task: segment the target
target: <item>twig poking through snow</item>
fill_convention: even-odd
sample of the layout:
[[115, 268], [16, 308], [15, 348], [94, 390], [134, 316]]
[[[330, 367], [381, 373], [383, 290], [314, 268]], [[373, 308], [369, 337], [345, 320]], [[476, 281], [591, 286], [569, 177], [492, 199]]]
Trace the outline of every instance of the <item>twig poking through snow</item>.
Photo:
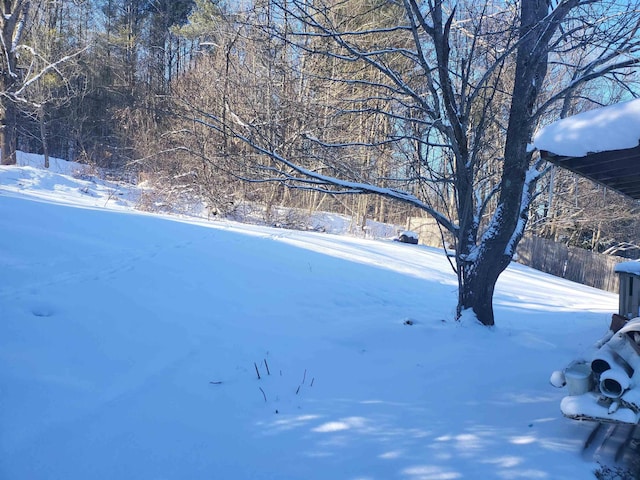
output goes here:
[[266, 404], [267, 402], [267, 398], [265, 393], [263, 389], [261, 388], [263, 387], [259, 387], [259, 388], [263, 395], [265, 402]]
[[270, 373], [268, 365], [266, 359], [264, 359], [264, 363], [266, 368], [267, 374], [270, 375]]
[[254, 361], [254, 365], [256, 372], [258, 380], [262, 379], [261, 378], [257, 364]]
[[305, 368], [303, 376], [302, 383], [303, 384], [305, 383], [306, 375], [306, 370]]

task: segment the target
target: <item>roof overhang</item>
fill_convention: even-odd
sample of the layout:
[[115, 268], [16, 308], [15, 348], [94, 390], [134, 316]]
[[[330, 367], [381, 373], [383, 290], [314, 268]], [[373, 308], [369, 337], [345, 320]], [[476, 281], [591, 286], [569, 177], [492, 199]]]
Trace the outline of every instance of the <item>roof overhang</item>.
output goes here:
[[636, 200], [640, 199], [640, 145], [635, 147], [621, 150], [612, 150], [592, 153], [579, 157], [561, 156], [544, 150], [540, 151], [541, 157], [551, 163], [580, 175]]
[[543, 159], [623, 194], [633, 199], [640, 199], [640, 98], [590, 110], [559, 120], [538, 130], [533, 138], [532, 147], [539, 151]]

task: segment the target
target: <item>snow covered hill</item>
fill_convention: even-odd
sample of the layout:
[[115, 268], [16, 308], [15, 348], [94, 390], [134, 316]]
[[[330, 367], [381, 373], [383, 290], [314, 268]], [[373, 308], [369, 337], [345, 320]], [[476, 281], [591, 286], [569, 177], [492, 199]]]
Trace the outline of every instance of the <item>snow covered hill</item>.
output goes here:
[[518, 479], [590, 479], [596, 464], [581, 457], [580, 450], [589, 426], [562, 418], [558, 405], [564, 393], [548, 385], [549, 374], [577, 357], [606, 331], [611, 315], [617, 308], [616, 296], [514, 265], [500, 278], [496, 295], [496, 328], [486, 329], [467, 318], [455, 323], [456, 281], [444, 255], [439, 250], [386, 241], [145, 214], [133, 210], [135, 191], [30, 167], [0, 167], [0, 478], [5, 480], [94, 479], [314, 479], [377, 480]]

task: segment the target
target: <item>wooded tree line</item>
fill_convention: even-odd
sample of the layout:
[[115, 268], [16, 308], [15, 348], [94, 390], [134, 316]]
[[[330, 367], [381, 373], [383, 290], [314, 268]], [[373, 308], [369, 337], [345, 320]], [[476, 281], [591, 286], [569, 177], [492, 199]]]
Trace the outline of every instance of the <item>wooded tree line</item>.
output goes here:
[[398, 223], [421, 212], [432, 217], [453, 237], [460, 291], [459, 309], [472, 308], [483, 322], [493, 323], [490, 301], [495, 281], [509, 260], [526, 226], [542, 236], [597, 250], [624, 248], [638, 239], [637, 206], [610, 191], [561, 171], [548, 169], [528, 147], [535, 127], [586, 109], [636, 96], [640, 11], [636, 1], [596, 0], [457, 0], [245, 0], [236, 2], [207, 0], [3, 0], [2, 31], [4, 58], [0, 101], [4, 117], [2, 162], [11, 164], [15, 148], [142, 174], [170, 195], [194, 195], [206, 200], [213, 214], [229, 214], [242, 202], [253, 201], [266, 206], [267, 218], [275, 205], [335, 211], [355, 215], [361, 225], [367, 218]]
[[129, 160], [137, 157], [132, 137], [149, 128], [158, 127], [160, 115], [158, 108], [175, 74], [188, 62], [181, 57], [190, 46], [182, 45], [182, 39], [172, 33], [172, 27], [185, 23], [193, 5], [192, 0], [45, 0], [36, 2], [25, 0], [3, 0], [0, 4], [3, 16], [0, 25], [2, 32], [2, 73], [3, 147], [8, 153], [2, 157], [3, 163], [14, 163], [13, 153], [16, 148], [109, 167], [123, 168]]

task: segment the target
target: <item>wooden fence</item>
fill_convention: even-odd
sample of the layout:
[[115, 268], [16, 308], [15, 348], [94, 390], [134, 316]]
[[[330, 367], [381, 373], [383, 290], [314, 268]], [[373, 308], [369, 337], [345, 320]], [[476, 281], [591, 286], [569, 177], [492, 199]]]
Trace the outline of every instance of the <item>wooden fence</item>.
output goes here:
[[[601, 254], [574, 247], [567, 247], [566, 245], [542, 238], [528, 235], [523, 238], [518, 247], [515, 260], [520, 263], [549, 274], [611, 292], [618, 293], [619, 279], [613, 270], [618, 263], [629, 260], [622, 257]], [[442, 247], [442, 239], [441, 234], [434, 220], [429, 218], [412, 217], [407, 220], [407, 229], [412, 230], [419, 234], [420, 243], [431, 246]], [[453, 244], [452, 239], [446, 238], [448, 244]]]
[[557, 243], [547, 239], [533, 236], [525, 236], [518, 246], [516, 261], [523, 264], [544, 272], [573, 281], [611, 292], [618, 293], [619, 283], [618, 275], [614, 273], [614, 269], [617, 264], [629, 260], [622, 257], [601, 254], [575, 247], [568, 247], [561, 243]]

